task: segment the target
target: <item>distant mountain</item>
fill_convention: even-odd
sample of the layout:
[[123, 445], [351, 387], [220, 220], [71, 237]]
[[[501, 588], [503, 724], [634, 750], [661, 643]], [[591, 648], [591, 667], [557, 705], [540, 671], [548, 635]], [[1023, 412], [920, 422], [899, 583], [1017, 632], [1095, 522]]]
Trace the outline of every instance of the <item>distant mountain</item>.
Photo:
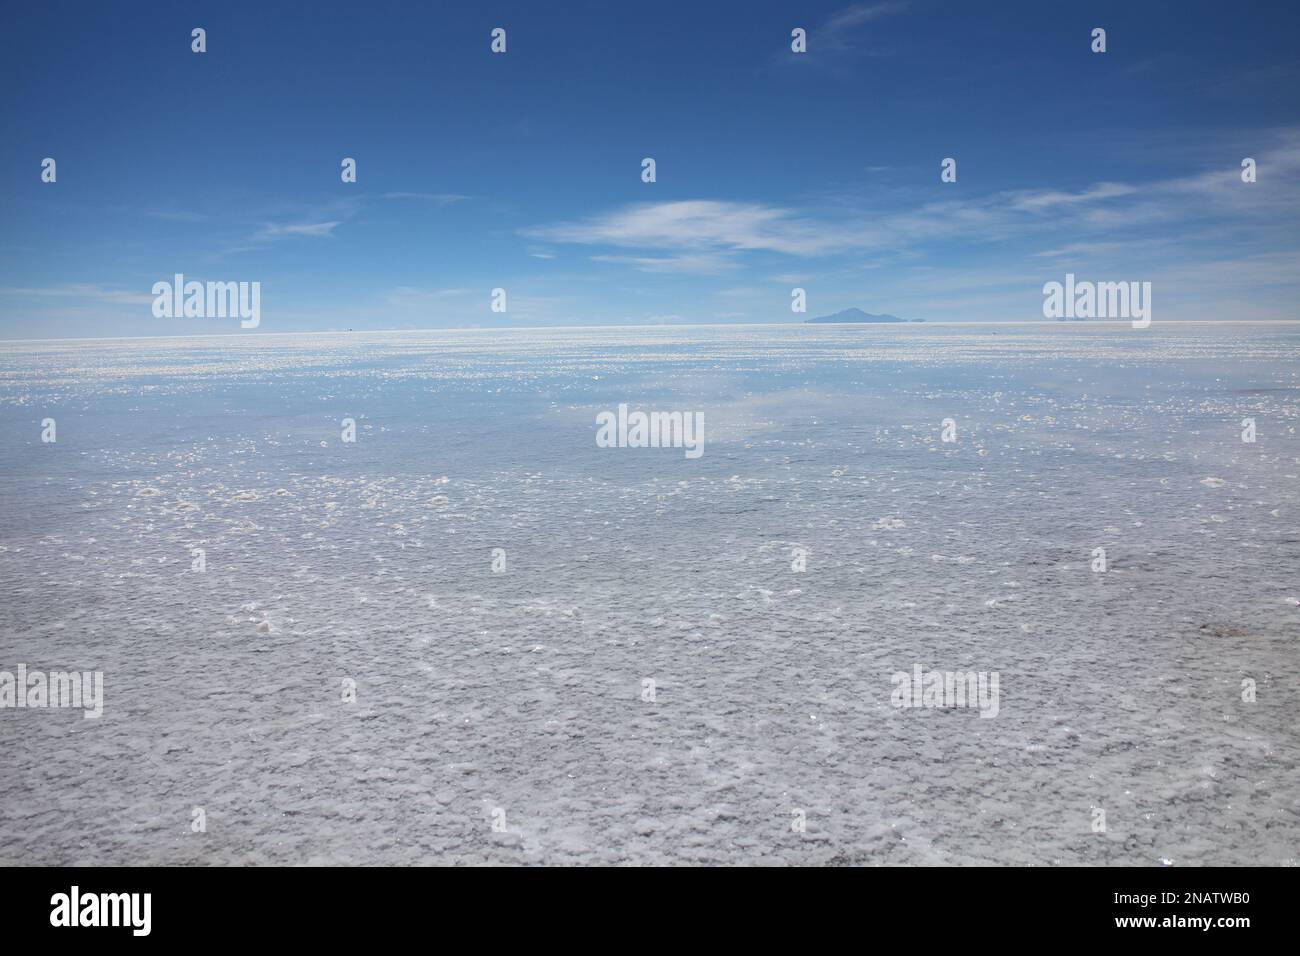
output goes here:
[[805, 323], [904, 323], [910, 321], [915, 321], [919, 322], [924, 320], [906, 320], [890, 314], [872, 314], [855, 307], [852, 307], [830, 315], [806, 319]]

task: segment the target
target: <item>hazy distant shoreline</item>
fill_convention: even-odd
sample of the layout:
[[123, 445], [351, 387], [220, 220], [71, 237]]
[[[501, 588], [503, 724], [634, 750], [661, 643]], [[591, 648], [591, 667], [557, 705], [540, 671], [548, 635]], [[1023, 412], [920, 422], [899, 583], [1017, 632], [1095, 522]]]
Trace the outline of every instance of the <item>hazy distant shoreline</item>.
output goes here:
[[[56, 343], [206, 339], [256, 340], [287, 336], [355, 336], [440, 334], [445, 333], [508, 333], [558, 331], [724, 329], [781, 328], [823, 329], [857, 325], [878, 328], [895, 328], [913, 332], [922, 332], [927, 329], [961, 327], [1051, 327], [1073, 332], [1091, 330], [1129, 328], [1131, 322], [1124, 320], [1095, 320], [1068, 322], [1053, 319], [992, 321], [980, 320], [911, 321], [895, 323], [819, 323], [807, 322], [700, 323], [589, 325], [467, 326], [342, 330], [338, 329], [316, 330], [298, 329], [288, 330], [260, 329], [241, 332], [215, 333], [175, 333], [128, 336], [63, 336], [47, 338], [0, 338], [0, 347], [33, 343]], [[1300, 319], [1190, 319], [1156, 321], [1149, 330], [1135, 330], [1135, 334], [1151, 334], [1163, 326], [1253, 326], [1300, 325]]]

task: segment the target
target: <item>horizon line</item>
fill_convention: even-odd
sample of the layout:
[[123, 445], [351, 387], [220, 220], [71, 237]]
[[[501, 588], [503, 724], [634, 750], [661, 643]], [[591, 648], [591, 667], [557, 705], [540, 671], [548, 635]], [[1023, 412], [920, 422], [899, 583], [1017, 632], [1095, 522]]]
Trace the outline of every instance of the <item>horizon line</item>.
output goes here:
[[[798, 322], [704, 323], [691, 322], [647, 324], [496, 326], [468, 326], [412, 328], [299, 330], [213, 333], [162, 333], [127, 336], [67, 336], [48, 338], [7, 338], [0, 334], [0, 346], [13, 344], [136, 341], [162, 339], [214, 339], [309, 335], [358, 335], [561, 330], [721, 328], [805, 328], [828, 329], [851, 327], [915, 328], [919, 326], [942, 327], [965, 326], [1062, 326], [1074, 328], [1096, 326], [1130, 326], [1130, 319], [1087, 319], [1081, 320], [1039, 319], [1035, 320], [910, 320], [902, 322], [815, 322], [807, 320]], [[1300, 324], [1300, 318], [1288, 319], [1174, 319], [1151, 323], [1155, 325], [1277, 325]]]

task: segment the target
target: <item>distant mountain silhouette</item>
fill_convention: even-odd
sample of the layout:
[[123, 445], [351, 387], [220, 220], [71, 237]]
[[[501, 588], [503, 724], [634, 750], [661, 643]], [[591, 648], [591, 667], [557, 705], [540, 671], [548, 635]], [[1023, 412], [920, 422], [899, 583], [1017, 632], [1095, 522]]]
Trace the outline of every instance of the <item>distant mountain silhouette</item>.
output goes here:
[[924, 321], [922, 320], [906, 320], [890, 314], [872, 314], [855, 307], [852, 307], [830, 315], [806, 319], [805, 323], [904, 323], [910, 321]]

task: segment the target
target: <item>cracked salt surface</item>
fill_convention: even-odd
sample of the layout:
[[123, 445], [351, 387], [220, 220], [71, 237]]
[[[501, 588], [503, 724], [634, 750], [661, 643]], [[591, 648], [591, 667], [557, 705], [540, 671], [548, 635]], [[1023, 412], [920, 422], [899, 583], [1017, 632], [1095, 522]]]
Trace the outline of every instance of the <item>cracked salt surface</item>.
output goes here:
[[[0, 345], [0, 667], [102, 669], [107, 702], [99, 720], [59, 710], [0, 710], [0, 863], [977, 863], [1294, 864], [1300, 747], [1296, 720], [1300, 329], [1293, 325], [1156, 325], [1143, 333], [1115, 326], [824, 328], [587, 329], [22, 344]], [[623, 402], [706, 413], [705, 454], [595, 447], [595, 413]], [[922, 667], [1000, 672], [1001, 711], [893, 709], [890, 675]], [[42, 417], [58, 419], [58, 444], [39, 443]], [[342, 418], [357, 419], [358, 443], [339, 442]], [[1240, 442], [1241, 418], [1257, 419], [1258, 442]], [[206, 808], [207, 833], [190, 833], [192, 807]], [[1091, 807], [1106, 809], [1107, 833], [1091, 833]], [[794, 547], [807, 549], [807, 573], [790, 571]], [[506, 549], [507, 573], [492, 574], [492, 548]], [[1107, 549], [1108, 573], [1089, 570], [1097, 547]], [[956, 420], [957, 443], [940, 441], [943, 418]], [[1241, 701], [1244, 678], [1258, 682], [1257, 702]], [[205, 550], [207, 573], [190, 571], [194, 548]], [[356, 703], [341, 702], [343, 679], [356, 681]], [[807, 813], [806, 835], [791, 830], [794, 809]], [[655, 702], [642, 701], [642, 679], [655, 680]]]

